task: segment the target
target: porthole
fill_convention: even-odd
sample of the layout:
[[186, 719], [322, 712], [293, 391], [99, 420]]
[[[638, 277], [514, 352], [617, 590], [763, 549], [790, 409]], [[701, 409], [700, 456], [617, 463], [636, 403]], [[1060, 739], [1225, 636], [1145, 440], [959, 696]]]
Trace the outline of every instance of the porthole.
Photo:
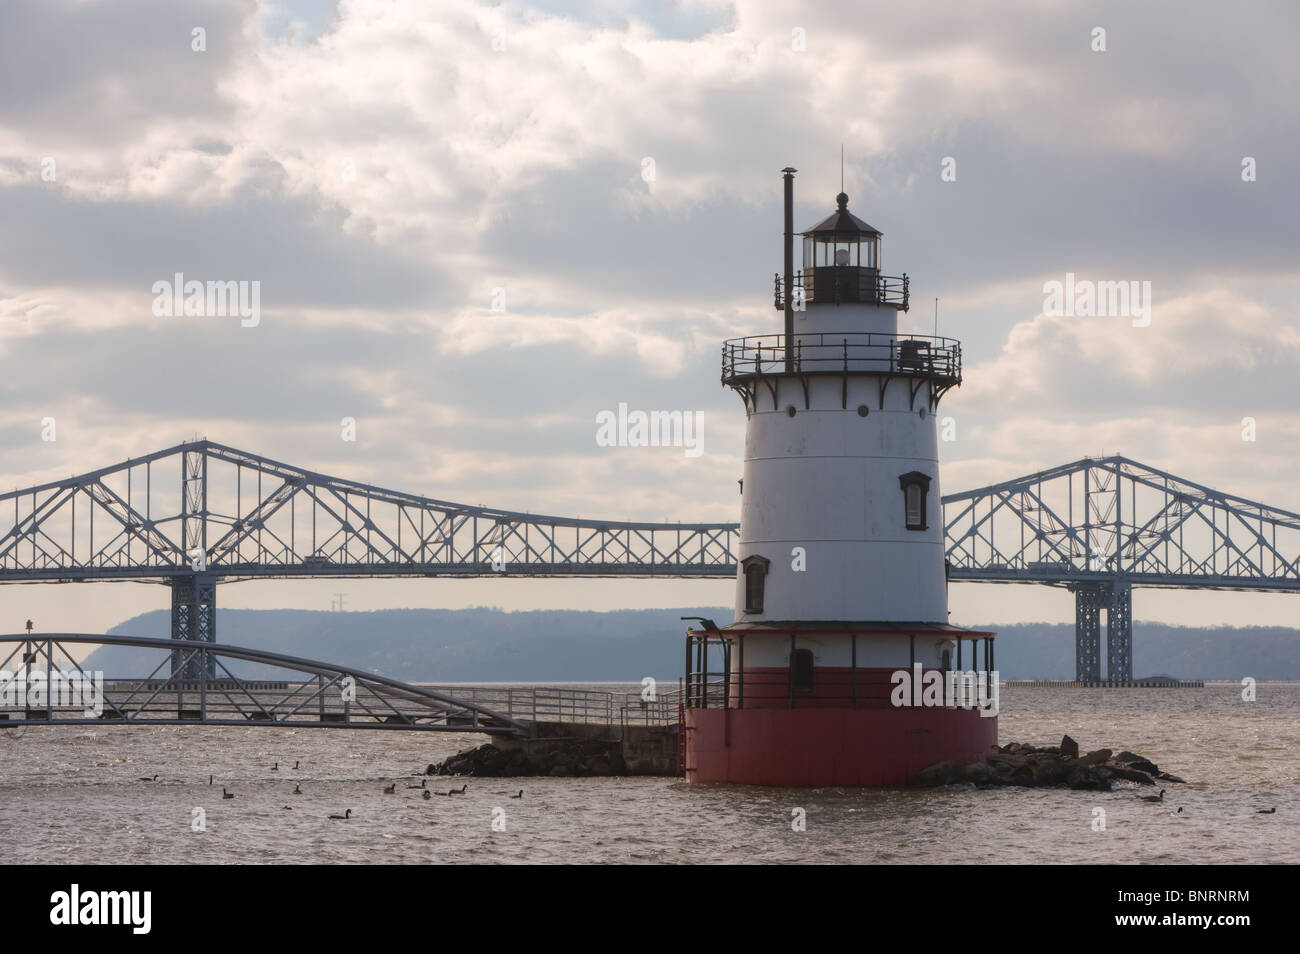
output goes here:
[[797, 413], [796, 409], [793, 405], [789, 405], [786, 410], [787, 416], [793, 418]]
[[922, 420], [926, 419], [927, 415], [927, 411], [924, 407], [919, 410], [919, 415]]
[[858, 416], [866, 418], [869, 414], [869, 408], [865, 405], [859, 405], [857, 408], [857, 412]]

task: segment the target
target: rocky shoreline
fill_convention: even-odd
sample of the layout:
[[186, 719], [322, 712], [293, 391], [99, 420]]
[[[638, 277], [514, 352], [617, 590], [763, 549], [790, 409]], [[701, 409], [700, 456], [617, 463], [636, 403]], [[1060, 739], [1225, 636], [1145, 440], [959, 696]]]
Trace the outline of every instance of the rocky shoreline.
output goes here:
[[926, 787], [957, 783], [972, 783], [980, 787], [1012, 786], [1033, 787], [1062, 787], [1079, 790], [1111, 791], [1114, 780], [1129, 781], [1144, 785], [1154, 785], [1157, 781], [1183, 783], [1183, 779], [1163, 771], [1151, 760], [1126, 750], [1116, 754], [1104, 747], [1081, 755], [1077, 742], [1066, 734], [1058, 746], [1039, 746], [1015, 742], [999, 747], [998, 753], [988, 756], [985, 762], [960, 765], [950, 762], [940, 762], [925, 769], [918, 775], [917, 784]]
[[533, 743], [527, 749], [502, 747], [489, 743], [452, 756], [439, 763], [427, 765], [426, 776], [525, 777], [547, 776], [554, 777], [600, 777], [627, 774], [619, 740], [586, 739]]
[[[1185, 780], [1161, 770], [1152, 760], [1127, 750], [1115, 753], [1106, 747], [1082, 754], [1077, 743], [1066, 734], [1059, 745], [1043, 746], [1014, 742], [1004, 745], [982, 762], [967, 764], [940, 762], [921, 771], [916, 780], [917, 786], [930, 787], [952, 784], [973, 784], [979, 787], [1055, 787], [1083, 790], [1110, 791], [1115, 780], [1155, 786], [1156, 782], [1181, 783]], [[484, 744], [427, 766], [426, 776], [521, 777], [604, 777], [630, 774], [619, 740], [595, 738], [559, 738], [516, 744]], [[637, 774], [673, 774], [668, 771]]]

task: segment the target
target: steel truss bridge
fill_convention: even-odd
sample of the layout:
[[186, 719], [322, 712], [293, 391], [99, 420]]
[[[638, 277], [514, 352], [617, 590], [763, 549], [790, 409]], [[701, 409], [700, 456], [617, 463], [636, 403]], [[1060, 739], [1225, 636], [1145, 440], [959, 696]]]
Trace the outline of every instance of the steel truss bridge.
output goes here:
[[[171, 591], [171, 638], [182, 643], [215, 644], [216, 585], [223, 581], [298, 577], [734, 577], [739, 527], [733, 523], [642, 523], [547, 516], [459, 504], [332, 477], [201, 439], [78, 476], [0, 494], [0, 584], [126, 580], [165, 583]], [[1078, 679], [1100, 680], [1101, 617], [1106, 614], [1108, 679], [1131, 680], [1131, 591], [1134, 586], [1300, 591], [1300, 516], [1195, 484], [1119, 456], [1074, 463], [943, 499], [949, 574], [954, 581], [1043, 584], [1069, 588], [1075, 593]], [[215, 651], [172, 655], [179, 680], [216, 679]]]
[[[703, 577], [734, 575], [735, 525], [640, 523], [543, 516], [448, 502], [323, 475], [205, 440], [184, 444], [89, 473], [0, 495], [0, 583], [69, 582], [124, 580], [160, 582], [171, 587], [171, 638], [214, 643], [216, 584], [222, 581], [291, 577], [580, 576]], [[191, 659], [184, 675], [199, 676]]]
[[1077, 680], [1098, 681], [1101, 677], [1101, 616], [1106, 615], [1107, 679], [1132, 680], [1132, 588], [1157, 587], [1300, 592], [1300, 514], [1220, 492], [1118, 455], [1101, 459], [1086, 459], [1009, 481], [942, 498], [950, 580], [1002, 583], [1034, 583], [1065, 587], [1075, 593]]

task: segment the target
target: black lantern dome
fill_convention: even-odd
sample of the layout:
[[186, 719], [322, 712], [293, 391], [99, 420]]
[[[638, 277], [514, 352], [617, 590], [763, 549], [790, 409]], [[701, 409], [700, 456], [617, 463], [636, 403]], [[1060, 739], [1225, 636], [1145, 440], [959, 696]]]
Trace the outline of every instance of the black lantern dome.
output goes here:
[[880, 248], [881, 232], [847, 210], [848, 196], [842, 191], [836, 198], [838, 208], [829, 217], [803, 233], [804, 245], [802, 286], [806, 303], [860, 303], [890, 305], [907, 311], [906, 277], [887, 279], [880, 274]]
[[867, 268], [879, 271], [879, 249], [882, 233], [847, 210], [848, 195], [842, 192], [836, 198], [838, 209], [820, 223], [804, 233], [804, 269], [834, 266]]

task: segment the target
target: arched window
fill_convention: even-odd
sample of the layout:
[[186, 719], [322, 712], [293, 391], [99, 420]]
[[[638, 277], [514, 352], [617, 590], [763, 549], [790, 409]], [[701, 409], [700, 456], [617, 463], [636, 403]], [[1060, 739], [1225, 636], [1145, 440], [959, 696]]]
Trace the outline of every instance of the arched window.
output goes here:
[[915, 471], [900, 476], [899, 481], [904, 495], [905, 523], [907, 530], [926, 530], [928, 526], [927, 515], [928, 491], [931, 479], [928, 475]]
[[769, 561], [760, 555], [751, 555], [742, 561], [741, 565], [745, 581], [745, 613], [750, 614], [763, 614], [765, 579], [768, 571]]
[[813, 688], [814, 654], [810, 649], [796, 649], [791, 652], [790, 663], [790, 675], [792, 691], [796, 693], [811, 693]]

